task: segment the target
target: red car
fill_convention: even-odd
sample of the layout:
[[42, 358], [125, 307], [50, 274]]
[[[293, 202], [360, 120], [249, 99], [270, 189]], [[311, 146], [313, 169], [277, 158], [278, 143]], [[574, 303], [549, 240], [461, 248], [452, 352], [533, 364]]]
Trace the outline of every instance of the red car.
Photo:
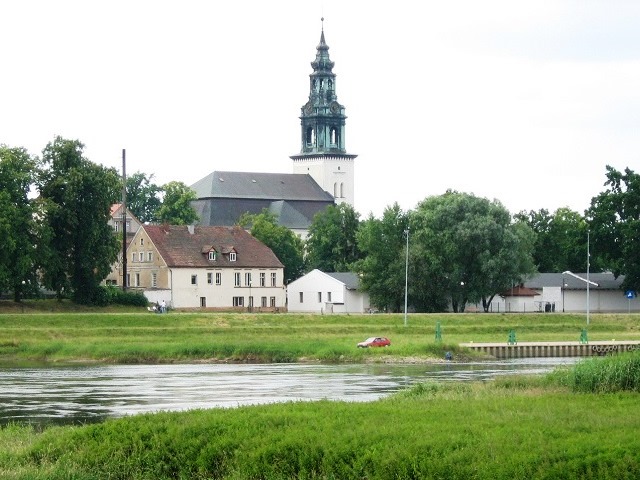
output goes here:
[[385, 337], [370, 337], [364, 341], [357, 344], [357, 347], [361, 348], [376, 347], [385, 347], [390, 346], [391, 343], [389, 339]]

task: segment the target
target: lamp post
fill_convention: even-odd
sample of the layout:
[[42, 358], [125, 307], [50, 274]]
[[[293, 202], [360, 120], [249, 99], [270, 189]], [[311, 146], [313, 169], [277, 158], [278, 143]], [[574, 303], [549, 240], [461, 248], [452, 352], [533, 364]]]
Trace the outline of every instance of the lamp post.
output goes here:
[[587, 319], [587, 324], [588, 326], [590, 321], [589, 318], [589, 314], [590, 310], [589, 303], [589, 291], [590, 285], [597, 286], [595, 287], [599, 286], [599, 284], [595, 282], [590, 281], [588, 278], [588, 271], [587, 273], [587, 277], [586, 279], [578, 275], [577, 275], [570, 271], [564, 271], [563, 274], [565, 275], [569, 275], [582, 281], [586, 282], [587, 286], [587, 303], [586, 307]]
[[407, 327], [407, 308], [408, 276], [408, 259], [409, 237], [409, 227], [403, 231], [406, 237], [406, 246], [405, 269], [405, 282], [404, 313], [404, 326]]

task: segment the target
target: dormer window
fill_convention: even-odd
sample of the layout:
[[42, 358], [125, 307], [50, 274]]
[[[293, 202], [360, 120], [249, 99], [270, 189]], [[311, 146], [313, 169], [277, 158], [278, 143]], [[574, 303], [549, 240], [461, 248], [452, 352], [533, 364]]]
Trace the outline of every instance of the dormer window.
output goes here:
[[208, 260], [211, 261], [215, 261], [216, 259], [216, 254], [215, 250], [212, 250], [208, 252]]
[[229, 255], [229, 261], [234, 262], [236, 261], [236, 252], [230, 252]]

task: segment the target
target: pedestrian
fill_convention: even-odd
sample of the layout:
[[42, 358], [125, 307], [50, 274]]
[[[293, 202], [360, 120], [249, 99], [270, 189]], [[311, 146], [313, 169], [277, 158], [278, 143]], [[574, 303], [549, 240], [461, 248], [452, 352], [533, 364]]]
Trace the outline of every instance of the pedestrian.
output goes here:
[[166, 304], [164, 300], [161, 301], [160, 309], [161, 313], [165, 313], [166, 311]]

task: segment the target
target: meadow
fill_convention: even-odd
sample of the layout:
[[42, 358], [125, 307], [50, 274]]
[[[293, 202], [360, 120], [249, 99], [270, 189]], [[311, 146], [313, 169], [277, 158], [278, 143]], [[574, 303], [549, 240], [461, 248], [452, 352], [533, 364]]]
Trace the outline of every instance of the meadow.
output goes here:
[[[105, 312], [96, 310], [91, 312], [13, 313], [0, 314], [0, 362], [46, 362], [155, 363], [201, 361], [224, 362], [289, 362], [310, 361], [333, 362], [398, 361], [427, 361], [431, 359], [442, 359], [446, 351], [452, 352], [457, 359], [467, 358], [472, 354], [458, 345], [465, 342], [507, 342], [509, 330], [515, 330], [518, 341], [578, 341], [586, 316], [578, 314], [469, 314], [409, 314], [406, 327], [403, 314], [324, 315], [245, 313], [177, 313], [157, 314], [146, 312]], [[592, 314], [588, 331], [589, 340], [640, 340], [640, 314]], [[391, 347], [380, 349], [358, 349], [355, 344], [371, 336], [388, 336], [392, 341]], [[436, 324], [442, 333], [441, 341], [436, 341]]]

